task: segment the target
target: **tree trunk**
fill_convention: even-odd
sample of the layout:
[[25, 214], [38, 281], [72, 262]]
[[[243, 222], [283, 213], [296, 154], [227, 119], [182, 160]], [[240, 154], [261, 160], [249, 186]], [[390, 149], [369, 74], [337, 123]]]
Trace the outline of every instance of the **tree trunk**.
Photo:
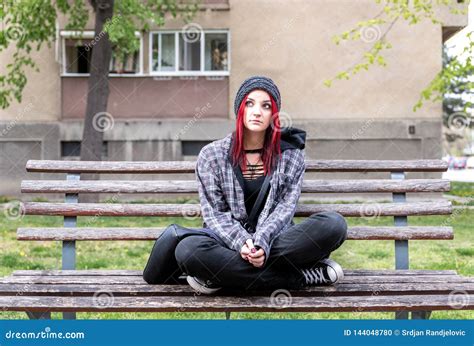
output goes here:
[[[104, 25], [106, 21], [112, 19], [114, 4], [114, 0], [89, 0], [95, 12], [95, 39], [89, 44], [92, 49], [92, 54], [90, 66], [90, 74], [88, 82], [87, 104], [84, 122], [83, 137], [81, 145], [81, 160], [88, 161], [100, 161], [102, 156], [102, 152], [104, 132], [111, 129], [111, 125], [113, 125], [113, 119], [111, 115], [107, 113], [107, 107], [109, 92], [108, 78], [109, 68], [112, 52], [112, 47], [107, 33], [103, 31]], [[97, 196], [89, 195], [80, 196], [82, 201], [87, 196], [87, 202], [93, 202], [98, 200]], [[86, 175], [82, 174], [81, 179], [88, 180], [96, 180], [99, 176], [90, 174]]]

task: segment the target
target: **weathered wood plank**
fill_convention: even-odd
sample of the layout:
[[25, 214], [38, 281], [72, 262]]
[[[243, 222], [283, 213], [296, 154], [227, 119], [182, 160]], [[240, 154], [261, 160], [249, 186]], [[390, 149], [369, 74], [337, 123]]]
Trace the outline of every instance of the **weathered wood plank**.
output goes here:
[[21, 192], [24, 193], [127, 193], [131, 194], [136, 193], [167, 193], [169, 194], [173, 193], [177, 194], [182, 193], [197, 193], [198, 189], [197, 182], [189, 180], [171, 180], [149, 181], [143, 180], [127, 181], [99, 180], [101, 181], [83, 180], [76, 181], [56, 180], [23, 180], [21, 183]]
[[[41, 295], [74, 296], [85, 296], [94, 294], [98, 292], [104, 292], [118, 296], [177, 296], [192, 296], [196, 292], [188, 285], [183, 283], [183, 285], [108, 285], [74, 284], [69, 285], [61, 284], [52, 285], [48, 284], [0, 284], [0, 296], [17, 295], [30, 296]], [[288, 290], [292, 296], [323, 296], [352, 295], [363, 296], [375, 294], [380, 295], [408, 294], [448, 294], [454, 291], [470, 293], [474, 293], [474, 283], [419, 283], [389, 284], [385, 283], [381, 284], [344, 284], [342, 283], [334, 286], [316, 286], [298, 290]], [[231, 289], [224, 289], [219, 292], [220, 296], [269, 296], [275, 290], [268, 290], [246, 291]]]
[[306, 171], [315, 172], [363, 172], [402, 171], [409, 172], [438, 171], [442, 172], [447, 170], [448, 166], [447, 162], [440, 160], [306, 160]]
[[[183, 216], [187, 215], [200, 216], [200, 208], [199, 204], [128, 204], [110, 203], [106, 204], [102, 203], [59, 203], [27, 202], [23, 204], [25, 215], [46, 215], [69, 216], [176, 216]], [[429, 215], [443, 215], [452, 213], [452, 206], [450, 201], [444, 200], [430, 202], [392, 203], [340, 204], [298, 204], [295, 216], [310, 216], [311, 214], [326, 211], [335, 211], [340, 213], [344, 216], [373, 218], [379, 216]]]
[[348, 239], [355, 240], [417, 240], [444, 239], [446, 240], [454, 238], [453, 230], [452, 227], [441, 226], [437, 227], [423, 226], [403, 226], [399, 227], [393, 226], [353, 226], [348, 228]]
[[[17, 240], [36, 240], [40, 241], [53, 240], [57, 241], [72, 240], [155, 240], [161, 235], [166, 227], [152, 228], [129, 228], [111, 227], [93, 228], [89, 227], [79, 228], [40, 228], [17, 228]], [[449, 239], [453, 239], [453, 231], [452, 227], [412, 226], [399, 227], [393, 226], [354, 226], [348, 228], [348, 240], [396, 240]]]
[[339, 179], [341, 180], [304, 180], [302, 186], [302, 192], [307, 193], [362, 193], [369, 192], [373, 193], [380, 192], [443, 192], [450, 191], [450, 181], [446, 179], [417, 179], [401, 180], [379, 179], [349, 180]]
[[27, 160], [26, 169], [29, 172], [73, 173], [111, 173], [115, 174], [124, 173], [146, 173], [150, 174], [183, 173], [194, 173], [196, 161], [83, 161], [49, 160]]
[[311, 214], [326, 211], [333, 211], [341, 213], [343, 216], [354, 217], [374, 218], [378, 216], [434, 215], [444, 215], [452, 213], [452, 206], [450, 201], [444, 200], [438, 200], [440, 201], [428, 202], [387, 203], [374, 203], [352, 204], [298, 204], [295, 216], [310, 216]]
[[[120, 284], [128, 284], [133, 285], [142, 284], [146, 284], [142, 277], [138, 276], [18, 276], [14, 275], [0, 279], [0, 283], [12, 283], [35, 284]], [[450, 282], [451, 283], [474, 282], [474, 278], [452, 275], [443, 275], [395, 276], [390, 275], [374, 276], [361, 276], [356, 275], [344, 277], [343, 283], [434, 283]]]
[[[138, 161], [133, 162], [129, 161], [73, 161], [51, 160], [28, 160], [26, 167], [27, 172], [83, 173], [190, 173], [194, 173], [195, 169], [195, 161], [164, 161], [156, 162], [152, 161], [148, 162]], [[306, 160], [306, 172], [363, 172], [386, 171], [446, 171], [448, 167], [447, 163], [441, 160]]]
[[368, 311], [397, 311], [406, 310], [411, 311], [465, 309], [474, 309], [474, 295], [467, 295], [465, 305], [453, 307], [453, 303], [448, 295], [413, 295], [385, 296], [373, 295], [362, 298], [350, 296], [324, 297], [293, 297], [285, 304], [277, 304], [272, 297], [237, 297], [201, 296], [191, 297], [165, 296], [137, 297], [111, 297], [101, 303], [94, 297], [55, 297], [30, 296], [26, 297], [18, 296], [13, 297], [5, 296], [0, 296], [0, 309], [7, 311], [43, 311], [47, 310], [52, 312], [63, 311], [85, 311], [108, 312], [118, 311], [127, 312], [164, 312], [168, 311], [189, 312], [205, 311], [210, 312], [235, 311], [260, 312], [281, 312], [285, 311], [304, 312], [322, 312], [345, 311], [357, 312]]
[[[139, 193], [173, 193], [177, 194], [184, 193], [198, 193], [198, 189], [197, 182], [189, 180], [149, 181], [142, 180], [128, 181], [124, 181], [104, 180], [100, 181], [32, 180], [24, 180], [21, 184], [21, 192], [26, 193], [124, 193], [128, 194]], [[450, 184], [449, 180], [443, 179], [416, 179], [404, 180], [376, 179], [369, 179], [365, 180], [304, 180], [302, 187], [302, 193], [354, 193], [358, 192], [362, 193], [369, 192], [373, 193], [380, 192], [444, 192], [450, 190]]]
[[[17, 270], [12, 273], [13, 276], [140, 276], [141, 278], [143, 272], [140, 270], [118, 270], [96, 269], [87, 269], [83, 270]], [[344, 269], [344, 273], [346, 277], [355, 276], [377, 276], [390, 275], [394, 276], [439, 275], [457, 275], [456, 270], [422, 270], [410, 269], [406, 270], [402, 269], [397, 270], [389, 269], [374, 270], [362, 269]]]

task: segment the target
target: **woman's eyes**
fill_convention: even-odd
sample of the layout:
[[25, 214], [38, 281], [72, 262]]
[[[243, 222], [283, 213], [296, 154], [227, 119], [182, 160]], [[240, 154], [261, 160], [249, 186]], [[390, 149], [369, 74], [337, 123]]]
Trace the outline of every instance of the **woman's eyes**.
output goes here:
[[[246, 106], [252, 106], [253, 104], [253, 102], [249, 101], [247, 101], [246, 104]], [[268, 104], [264, 104], [264, 108], [269, 109], [271, 109], [271, 106]]]

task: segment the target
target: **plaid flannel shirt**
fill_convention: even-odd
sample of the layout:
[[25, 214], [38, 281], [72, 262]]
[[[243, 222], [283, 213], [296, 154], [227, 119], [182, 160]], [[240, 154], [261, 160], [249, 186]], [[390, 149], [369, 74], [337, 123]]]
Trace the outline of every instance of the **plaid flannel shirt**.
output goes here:
[[255, 245], [263, 249], [265, 253], [265, 263], [269, 256], [272, 243], [278, 235], [294, 224], [293, 219], [300, 194], [305, 168], [305, 158], [304, 149], [293, 148], [282, 151], [282, 156], [270, 181], [270, 190], [263, 209], [258, 218], [255, 233], [249, 233], [241, 224], [249, 219], [246, 210], [243, 189], [234, 173], [230, 158], [230, 150], [232, 139], [232, 132], [225, 137], [210, 143], [203, 147], [198, 156], [195, 173], [198, 186], [203, 225], [218, 236], [230, 248], [239, 252], [247, 239], [252, 239]]

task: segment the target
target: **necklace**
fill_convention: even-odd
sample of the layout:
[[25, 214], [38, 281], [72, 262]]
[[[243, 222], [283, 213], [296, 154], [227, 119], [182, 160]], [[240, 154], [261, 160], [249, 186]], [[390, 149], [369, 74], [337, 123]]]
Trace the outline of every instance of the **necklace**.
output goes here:
[[263, 150], [263, 146], [262, 148], [255, 149], [251, 149], [243, 150], [247, 153], [259, 153]]
[[[247, 156], [245, 156], [247, 163], [247, 168], [250, 173], [250, 179], [253, 179], [256, 171], [259, 169], [259, 162], [261, 161], [261, 157], [259, 157], [258, 161], [254, 164], [253, 164], [248, 160]], [[254, 148], [253, 150], [255, 150]]]

